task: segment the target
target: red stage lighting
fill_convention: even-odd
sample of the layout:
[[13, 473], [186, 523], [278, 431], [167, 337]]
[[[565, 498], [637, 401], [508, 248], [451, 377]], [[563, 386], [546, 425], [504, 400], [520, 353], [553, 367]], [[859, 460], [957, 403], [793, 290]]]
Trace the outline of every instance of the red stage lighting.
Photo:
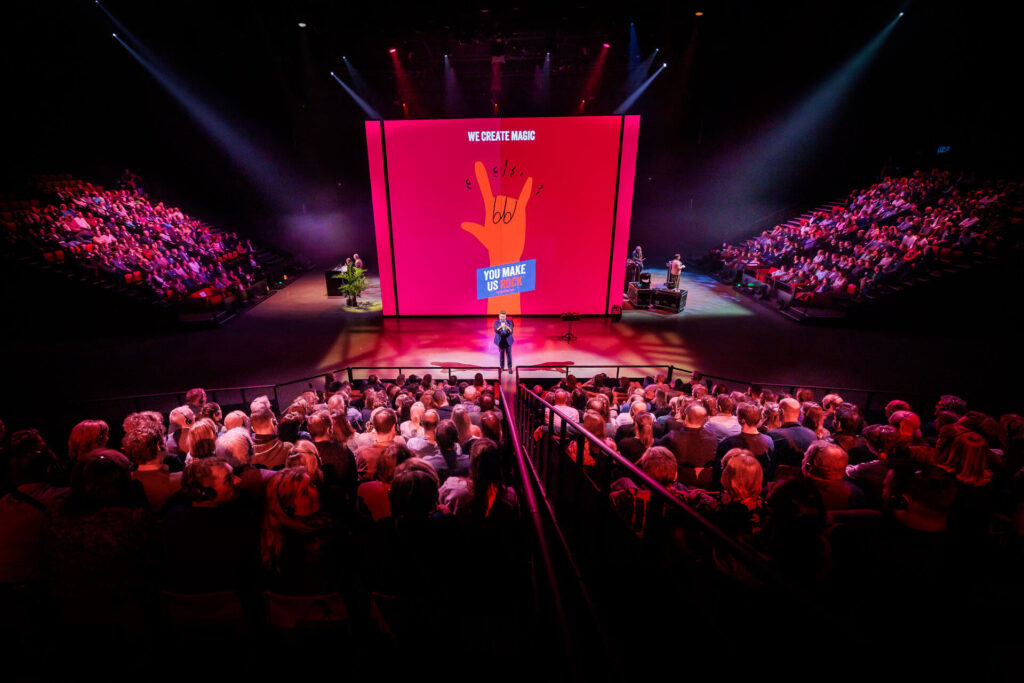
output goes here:
[[608, 43], [603, 43], [603, 48], [607, 49], [610, 48], [610, 44]]
[[398, 51], [397, 50], [396, 48], [392, 48], [388, 50], [390, 54], [394, 54]]

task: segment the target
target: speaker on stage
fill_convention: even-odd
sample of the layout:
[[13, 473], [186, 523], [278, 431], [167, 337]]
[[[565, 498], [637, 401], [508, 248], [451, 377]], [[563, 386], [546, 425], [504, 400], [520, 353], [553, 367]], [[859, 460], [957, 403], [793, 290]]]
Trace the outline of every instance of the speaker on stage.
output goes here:
[[651, 288], [651, 272], [642, 272], [639, 277], [639, 281], [642, 288]]

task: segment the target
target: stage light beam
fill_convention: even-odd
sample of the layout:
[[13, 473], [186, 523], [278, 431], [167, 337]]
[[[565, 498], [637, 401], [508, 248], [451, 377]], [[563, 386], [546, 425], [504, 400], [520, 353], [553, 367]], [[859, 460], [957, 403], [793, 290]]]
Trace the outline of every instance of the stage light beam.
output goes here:
[[330, 72], [331, 77], [338, 82], [349, 95], [364, 112], [369, 120], [378, 120], [382, 119], [381, 115], [368, 103], [362, 98], [333, 72]]
[[663, 63], [657, 71], [649, 77], [632, 93], [615, 109], [614, 114], [619, 115], [625, 114], [639, 98], [661, 72], [667, 68], [667, 63]]
[[217, 113], [200, 98], [191, 92], [173, 72], [150, 61], [115, 33], [113, 37], [186, 111], [254, 184], [282, 211], [290, 210], [301, 183], [279, 164], [273, 161], [270, 156], [239, 132], [236, 126]]

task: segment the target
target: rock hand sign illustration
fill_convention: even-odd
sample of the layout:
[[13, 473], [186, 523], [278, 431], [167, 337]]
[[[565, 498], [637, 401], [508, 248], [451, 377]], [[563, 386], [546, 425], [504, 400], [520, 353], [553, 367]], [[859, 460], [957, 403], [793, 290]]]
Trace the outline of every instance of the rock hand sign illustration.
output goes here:
[[520, 293], [533, 290], [535, 283], [535, 260], [521, 261], [525, 245], [526, 233], [526, 209], [532, 190], [532, 176], [527, 178], [518, 198], [502, 195], [494, 196], [487, 173], [483, 164], [478, 160], [474, 166], [476, 179], [482, 196], [484, 207], [483, 224], [472, 222], [462, 222], [461, 227], [475, 237], [488, 251], [489, 267], [477, 269], [478, 298], [487, 298], [487, 315], [493, 315], [503, 310], [512, 315], [521, 314]]

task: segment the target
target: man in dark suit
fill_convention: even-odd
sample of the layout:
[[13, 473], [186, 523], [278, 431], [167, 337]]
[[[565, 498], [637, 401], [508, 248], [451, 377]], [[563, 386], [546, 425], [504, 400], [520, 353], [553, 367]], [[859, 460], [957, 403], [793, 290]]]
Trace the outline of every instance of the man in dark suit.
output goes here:
[[499, 319], [493, 323], [495, 333], [494, 342], [499, 348], [499, 363], [501, 370], [505, 369], [506, 359], [509, 372], [512, 370], [511, 351], [511, 347], [514, 342], [513, 334], [514, 332], [514, 324], [512, 320], [507, 318], [505, 311], [501, 311], [499, 315]]

